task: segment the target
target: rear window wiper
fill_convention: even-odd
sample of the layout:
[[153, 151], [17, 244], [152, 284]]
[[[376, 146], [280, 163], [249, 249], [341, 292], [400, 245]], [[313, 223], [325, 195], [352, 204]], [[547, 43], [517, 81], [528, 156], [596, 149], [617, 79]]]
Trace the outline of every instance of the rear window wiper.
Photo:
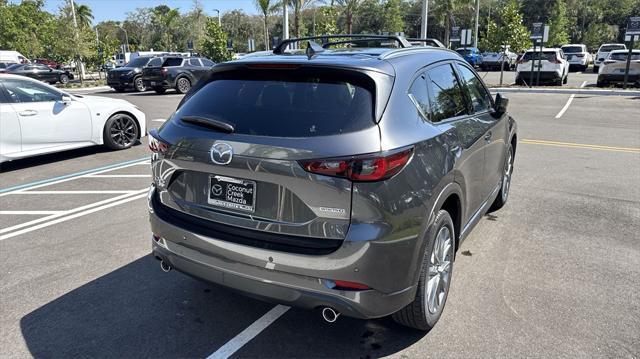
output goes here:
[[236, 129], [231, 124], [214, 119], [208, 117], [202, 116], [184, 116], [180, 119], [185, 122], [194, 124], [210, 128], [217, 130], [221, 132], [229, 133], [233, 133]]

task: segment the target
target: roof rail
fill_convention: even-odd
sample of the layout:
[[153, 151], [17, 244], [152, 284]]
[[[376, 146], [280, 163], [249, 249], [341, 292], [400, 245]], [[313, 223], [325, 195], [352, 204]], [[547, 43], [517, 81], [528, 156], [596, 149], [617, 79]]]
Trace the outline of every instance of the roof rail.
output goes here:
[[[383, 53], [378, 56], [378, 59], [383, 60], [399, 56], [410, 55], [419, 52], [429, 52], [439, 48], [433, 47], [415, 46], [411, 48], [403, 48], [395, 49]], [[448, 51], [452, 50], [444, 49]]]
[[407, 42], [408, 41], [413, 44], [416, 43], [421, 43], [432, 46], [435, 45], [435, 47], [447, 48], [445, 47], [443, 43], [438, 40], [439, 39], [431, 38], [407, 38]]
[[293, 43], [305, 41], [322, 40], [323, 46], [328, 45], [327, 41], [330, 39], [341, 39], [341, 40], [337, 42], [329, 44], [335, 44], [349, 42], [343, 39], [356, 39], [356, 41], [375, 40], [391, 40], [396, 41], [401, 48], [405, 48], [413, 46], [403, 36], [395, 35], [385, 35], [363, 34], [339, 34], [337, 35], [324, 35], [307, 37], [286, 39], [281, 41], [273, 50], [273, 54], [283, 54], [288, 45]]

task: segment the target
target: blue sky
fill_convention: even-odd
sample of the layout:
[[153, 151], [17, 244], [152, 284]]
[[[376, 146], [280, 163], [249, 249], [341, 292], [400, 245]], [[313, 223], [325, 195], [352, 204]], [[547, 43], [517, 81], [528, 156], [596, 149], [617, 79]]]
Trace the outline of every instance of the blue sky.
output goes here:
[[[126, 13], [142, 7], [154, 7], [158, 5], [164, 4], [174, 8], [179, 7], [181, 12], [186, 12], [193, 6], [193, 0], [76, 0], [76, 3], [88, 5], [92, 9], [94, 17], [94, 24], [107, 20], [121, 21], [125, 19]], [[237, 9], [241, 9], [250, 14], [256, 14], [257, 12], [253, 0], [200, 0], [209, 15], [215, 15], [214, 9], [218, 9], [223, 13], [230, 10]], [[46, 0], [46, 9], [51, 12], [57, 12], [60, 6], [66, 2], [66, 0]], [[18, 0], [14, 0], [11, 2], [18, 2]]]

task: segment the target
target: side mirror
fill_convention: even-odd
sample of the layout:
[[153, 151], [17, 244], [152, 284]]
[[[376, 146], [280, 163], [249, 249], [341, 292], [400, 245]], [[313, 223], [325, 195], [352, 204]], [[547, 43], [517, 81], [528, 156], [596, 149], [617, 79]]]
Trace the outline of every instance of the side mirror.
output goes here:
[[496, 115], [500, 116], [506, 113], [509, 101], [508, 98], [504, 98], [500, 93], [497, 93], [495, 99], [495, 107]]
[[61, 98], [60, 102], [64, 104], [65, 105], [69, 105], [71, 103], [72, 99], [71, 97], [67, 95], [63, 95]]

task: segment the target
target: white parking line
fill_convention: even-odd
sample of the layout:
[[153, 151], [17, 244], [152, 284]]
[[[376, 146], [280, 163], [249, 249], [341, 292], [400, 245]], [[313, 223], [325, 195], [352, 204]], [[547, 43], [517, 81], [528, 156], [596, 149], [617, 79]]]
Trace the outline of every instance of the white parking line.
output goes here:
[[[30, 232], [53, 225], [59, 223], [64, 222], [76, 218], [99, 211], [105, 209], [109, 208], [132, 201], [146, 197], [148, 195], [145, 193], [140, 194], [128, 197], [115, 202], [113, 202], [97, 207], [86, 210], [81, 212], [77, 212], [63, 217], [58, 218], [30, 227], [14, 232], [1, 236], [0, 237], [0, 241], [6, 239]], [[147, 192], [146, 188], [144, 191]]]
[[125, 174], [119, 175], [115, 174], [117, 175], [87, 175], [83, 177], [90, 178], [148, 178], [152, 176], [149, 174], [139, 175], [141, 174]]
[[555, 117], [555, 119], [560, 119], [569, 107], [573, 100], [575, 96], [575, 94], [571, 94], [566, 104], [565, 105]]
[[21, 195], [43, 195], [74, 194], [125, 194], [129, 193], [129, 194], [137, 192], [136, 190], [53, 190], [49, 191], [43, 190], [32, 190], [28, 191], [24, 191], [19, 193]]
[[155, 119], [153, 120], [151, 121], [153, 122], [166, 122], [166, 119]]
[[584, 88], [586, 86], [587, 82], [588, 81], [583, 81], [583, 82], [580, 87], [580, 88]]
[[228, 358], [250, 341], [290, 309], [290, 307], [282, 305], [277, 305], [228, 342], [221, 347], [206, 359], [224, 359]]
[[34, 220], [22, 223], [6, 228], [0, 229], [0, 234], [11, 232], [21, 228], [27, 227], [58, 218], [70, 214], [80, 211], [86, 210], [94, 207], [104, 205], [116, 201], [123, 199], [131, 197], [129, 196], [149, 191], [145, 188], [136, 191], [100, 201], [89, 204], [69, 210], [62, 212], [64, 213], [53, 214], [46, 217], [39, 218]]
[[52, 215], [57, 214], [64, 213], [67, 211], [52, 211], [32, 210], [34, 211], [26, 210], [8, 210], [6, 211], [0, 211], [0, 215]]

